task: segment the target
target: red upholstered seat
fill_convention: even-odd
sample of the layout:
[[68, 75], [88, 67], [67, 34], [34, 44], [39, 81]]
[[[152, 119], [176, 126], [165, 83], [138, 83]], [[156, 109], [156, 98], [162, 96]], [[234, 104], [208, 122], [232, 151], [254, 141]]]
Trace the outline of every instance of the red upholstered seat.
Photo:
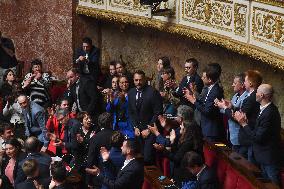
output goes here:
[[51, 98], [53, 103], [56, 103], [57, 101], [57, 99], [62, 97], [65, 90], [66, 90], [66, 86], [64, 85], [53, 85], [51, 89], [50, 90]]
[[225, 180], [224, 178], [223, 188], [225, 188], [236, 189], [238, 180], [238, 175], [235, 171], [231, 166], [227, 166], [226, 175]]
[[215, 151], [214, 147], [213, 147], [209, 145], [204, 145], [204, 149], [203, 147], [205, 161], [207, 165], [216, 169], [217, 176], [220, 184], [220, 188], [223, 189], [253, 189], [255, 188], [248, 179], [245, 178], [239, 171], [235, 169], [228, 159], [222, 155], [222, 154]]
[[220, 185], [221, 185], [222, 188], [223, 184], [223, 183], [225, 179], [227, 176], [227, 170], [228, 164], [225, 160], [221, 159], [218, 159], [216, 170]]
[[236, 189], [253, 189], [256, 187], [253, 187], [247, 179], [240, 175], [238, 175], [238, 179]]
[[157, 167], [161, 170], [164, 176], [170, 177], [170, 161], [166, 156], [165, 158], [162, 154], [158, 153], [156, 155], [156, 163]]
[[211, 150], [206, 146], [204, 146], [203, 149], [206, 166], [207, 164], [210, 168], [211, 167], [215, 164], [216, 164], [217, 159], [217, 155], [215, 151]]

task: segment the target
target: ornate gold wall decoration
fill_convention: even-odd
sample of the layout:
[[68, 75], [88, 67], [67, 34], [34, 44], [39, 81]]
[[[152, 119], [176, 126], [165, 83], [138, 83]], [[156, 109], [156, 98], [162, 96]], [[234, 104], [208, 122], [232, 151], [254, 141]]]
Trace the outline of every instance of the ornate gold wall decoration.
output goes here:
[[[255, 9], [249, 9], [249, 4], [254, 2], [249, 1], [237, 0], [177, 0], [179, 19], [168, 21], [164, 21], [156, 19], [143, 15], [137, 16], [137, 13], [131, 14], [124, 10], [118, 13], [113, 11], [113, 7], [107, 6], [106, 10], [101, 10], [78, 5], [77, 9], [77, 13], [82, 14], [111, 22], [135, 25], [141, 27], [157, 29], [159, 31], [186, 36], [198, 40], [221, 46], [244, 55], [248, 55], [256, 59], [260, 60], [280, 69], [284, 70], [283, 31], [284, 27], [282, 9], [279, 8], [274, 11], [268, 10], [263, 11], [262, 9], [251, 6]], [[121, 3], [124, 0], [108, 0], [111, 1], [116, 1]], [[252, 36], [249, 41], [248, 34]], [[250, 11], [258, 10], [254, 12]], [[266, 6], [266, 4], [261, 5]]]
[[91, 3], [94, 4], [99, 5], [103, 5], [104, 3], [104, 1], [102, 0], [91, 0]]
[[234, 33], [237, 35], [244, 37], [246, 36], [247, 31], [246, 24], [247, 26], [247, 21], [246, 17], [247, 13], [247, 5], [236, 3], [234, 6]]
[[284, 50], [284, 14], [283, 14], [265, 9], [256, 7], [255, 8], [254, 6], [253, 11], [253, 12], [252, 35], [255, 40], [268, 44], [281, 49]]
[[108, 0], [111, 7], [115, 7], [129, 10], [142, 11], [142, 12], [148, 9], [147, 8], [147, 7], [141, 5], [139, 1], [140, 0]]
[[231, 31], [231, 30], [233, 3], [232, 1], [208, 0], [184, 0], [182, 4], [182, 10], [183, 8], [181, 19], [210, 27], [212, 27], [227, 31]]

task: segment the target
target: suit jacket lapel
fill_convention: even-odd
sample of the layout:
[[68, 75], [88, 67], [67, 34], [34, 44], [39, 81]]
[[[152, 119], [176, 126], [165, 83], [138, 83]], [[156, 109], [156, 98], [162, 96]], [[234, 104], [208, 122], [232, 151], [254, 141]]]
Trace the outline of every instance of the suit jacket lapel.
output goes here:
[[122, 173], [128, 169], [130, 165], [134, 163], [135, 159], [131, 161], [121, 170], [120, 170], [117, 177], [120, 177]]

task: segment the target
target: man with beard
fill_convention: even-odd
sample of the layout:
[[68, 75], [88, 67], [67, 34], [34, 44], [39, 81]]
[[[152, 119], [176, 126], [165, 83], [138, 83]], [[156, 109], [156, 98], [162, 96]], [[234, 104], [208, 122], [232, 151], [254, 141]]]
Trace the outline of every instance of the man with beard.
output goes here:
[[[123, 143], [122, 148], [121, 146], [122, 153], [125, 157], [124, 165], [122, 167], [118, 173], [116, 179], [112, 180], [100, 173], [100, 169], [99, 169], [95, 166], [92, 168], [87, 168], [86, 171], [87, 172], [92, 175], [96, 176], [100, 181], [111, 189], [141, 189], [143, 184], [144, 176], [143, 164], [139, 161], [138, 161], [136, 157], [139, 152], [139, 143], [138, 145], [136, 141], [129, 140], [125, 140]], [[111, 153], [104, 149], [101, 150], [101, 155], [104, 162], [108, 162], [109, 160], [109, 153]]]
[[67, 72], [66, 77], [68, 79], [67, 90], [64, 96], [69, 100], [70, 104], [71, 105], [76, 104], [76, 113], [85, 111], [89, 113], [94, 121], [96, 121], [98, 116], [101, 109], [101, 105], [98, 103], [101, 97], [96, 87], [93, 83], [94, 82], [92, 79], [80, 76], [80, 75], [77, 69], [73, 68]]
[[99, 58], [100, 54], [99, 49], [92, 44], [92, 40], [86, 36], [83, 40], [82, 49], [80, 49], [78, 50], [75, 62], [76, 67], [78, 67], [80, 71], [81, 76], [85, 76], [90, 78], [95, 81], [96, 84], [101, 71], [100, 69]]
[[143, 147], [142, 152], [144, 156], [144, 160], [145, 164], [149, 165], [153, 165], [155, 161], [155, 151], [153, 147], [155, 140], [155, 135], [151, 134], [148, 128], [148, 125], [153, 124], [158, 120], [158, 116], [162, 114], [162, 99], [158, 91], [151, 86], [146, 84], [146, 80], [144, 71], [139, 70], [134, 73], [134, 81], [135, 87], [130, 90], [128, 94], [128, 105], [129, 117], [130, 121], [134, 127], [135, 131], [135, 136], [139, 138]]
[[46, 117], [44, 108], [34, 102], [29, 100], [26, 95], [19, 95], [18, 100], [18, 102], [21, 107], [22, 108], [25, 121], [25, 135], [28, 137], [32, 136], [37, 137], [40, 142], [41, 142], [43, 146], [42, 145], [41, 151], [45, 152], [48, 146], [49, 142], [47, 138], [47, 130], [45, 126], [46, 124]]

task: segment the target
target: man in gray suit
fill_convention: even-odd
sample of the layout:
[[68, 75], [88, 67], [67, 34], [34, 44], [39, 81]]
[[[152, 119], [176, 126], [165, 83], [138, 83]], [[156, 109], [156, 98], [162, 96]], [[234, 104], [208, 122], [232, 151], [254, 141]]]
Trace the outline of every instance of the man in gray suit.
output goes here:
[[45, 126], [46, 124], [46, 117], [44, 108], [34, 102], [30, 101], [29, 100], [26, 95], [19, 95], [18, 100], [18, 102], [22, 108], [25, 121], [25, 134], [27, 137], [34, 136], [38, 138], [39, 140], [43, 145], [41, 149], [42, 152], [45, 152], [48, 146], [49, 140], [48, 142], [47, 135], [47, 130]]

